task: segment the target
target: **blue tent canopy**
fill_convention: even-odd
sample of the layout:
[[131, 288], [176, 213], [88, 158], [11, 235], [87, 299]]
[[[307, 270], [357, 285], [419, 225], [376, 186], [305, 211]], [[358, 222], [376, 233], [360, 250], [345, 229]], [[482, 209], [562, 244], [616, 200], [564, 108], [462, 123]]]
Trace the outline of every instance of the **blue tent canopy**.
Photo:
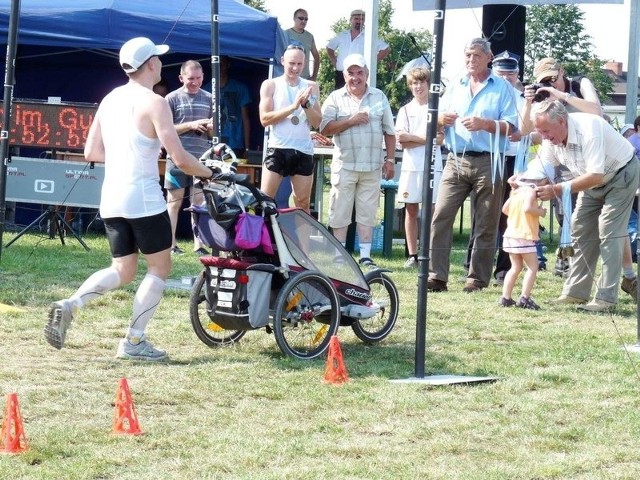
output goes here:
[[[211, 54], [211, 0], [176, 0], [152, 2], [148, 0], [21, 0], [18, 44], [56, 47], [102, 49], [116, 50], [129, 39], [138, 36], [147, 36], [157, 43], [169, 43], [171, 51], [192, 54]], [[220, 52], [225, 55], [258, 58], [271, 58], [275, 54], [281, 33], [277, 19], [234, 0], [219, 0]], [[0, 44], [6, 44], [11, 0], [0, 0]]]
[[[174, 0], [153, 2], [149, 0], [21, 0], [17, 48], [15, 98], [46, 99], [51, 96], [60, 97], [66, 102], [98, 102], [116, 85], [124, 82], [126, 78], [118, 64], [118, 52], [123, 43], [136, 36], [145, 36], [157, 43], [168, 43], [171, 52], [163, 57], [163, 77], [172, 89], [178, 87], [179, 64], [188, 59], [197, 59], [203, 64], [206, 79], [210, 78], [211, 32], [211, 0]], [[285, 45], [285, 36], [278, 24], [277, 19], [234, 0], [219, 0], [219, 12], [220, 54], [253, 60], [232, 62], [233, 76], [247, 84], [256, 98], [261, 80], [268, 77], [268, 58], [278, 58]], [[7, 41], [11, 0], [0, 0], [0, 55], [5, 58], [3, 51]]]

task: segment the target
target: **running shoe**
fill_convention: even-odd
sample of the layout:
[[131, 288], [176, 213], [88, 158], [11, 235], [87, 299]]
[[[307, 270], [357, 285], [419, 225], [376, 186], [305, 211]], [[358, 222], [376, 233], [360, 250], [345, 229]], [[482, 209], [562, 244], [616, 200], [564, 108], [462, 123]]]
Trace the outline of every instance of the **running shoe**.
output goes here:
[[152, 361], [162, 361], [168, 358], [167, 354], [165, 351], [157, 349], [143, 336], [142, 336], [139, 343], [135, 344], [130, 343], [127, 338], [120, 340], [116, 356], [116, 358], [129, 360]]
[[71, 301], [67, 300], [63, 300], [52, 303], [50, 306], [47, 323], [44, 328], [45, 339], [50, 345], [57, 349], [61, 349], [64, 345], [66, 333], [73, 319], [75, 307]]

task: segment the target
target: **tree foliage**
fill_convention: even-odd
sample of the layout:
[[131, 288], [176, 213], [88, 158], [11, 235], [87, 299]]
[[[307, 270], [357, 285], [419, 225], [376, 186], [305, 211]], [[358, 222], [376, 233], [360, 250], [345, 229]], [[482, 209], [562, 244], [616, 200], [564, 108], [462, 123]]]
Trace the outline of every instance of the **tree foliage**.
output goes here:
[[585, 75], [592, 81], [602, 101], [606, 99], [613, 90], [613, 81], [602, 69], [604, 62], [593, 53], [592, 37], [584, 32], [584, 12], [576, 5], [569, 4], [565, 5], [535, 5], [527, 8], [525, 38], [525, 80], [532, 78], [535, 61], [545, 57], [552, 57], [562, 64], [568, 76]]
[[264, 0], [245, 0], [245, 4], [255, 9], [265, 12], [267, 12]]
[[[427, 52], [431, 50], [432, 40], [430, 32], [424, 29], [405, 31], [392, 27], [392, 19], [394, 11], [391, 0], [381, 0], [379, 4], [379, 23], [378, 32], [379, 36], [390, 45], [391, 54], [377, 64], [377, 77], [376, 86], [385, 92], [394, 112], [411, 98], [405, 79], [395, 80], [406, 63], [420, 55], [408, 36], [410, 34], [414, 37], [422, 50]], [[321, 62], [318, 77], [318, 81], [323, 101], [334, 89], [334, 70], [326, 53], [326, 49], [319, 45]], [[343, 17], [337, 20], [331, 27], [333, 32], [337, 33], [350, 27], [347, 19]]]

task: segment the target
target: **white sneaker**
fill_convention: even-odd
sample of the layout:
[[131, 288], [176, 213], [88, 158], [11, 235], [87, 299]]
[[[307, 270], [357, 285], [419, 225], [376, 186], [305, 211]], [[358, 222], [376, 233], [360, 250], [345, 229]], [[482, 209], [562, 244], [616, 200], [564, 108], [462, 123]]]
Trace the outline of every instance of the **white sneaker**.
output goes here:
[[609, 312], [614, 310], [617, 304], [598, 299], [594, 299], [590, 302], [582, 305], [578, 305], [577, 308], [579, 310], [591, 312]]
[[413, 269], [418, 267], [418, 262], [416, 258], [412, 256], [409, 256], [404, 264], [403, 268], [408, 269]]
[[74, 304], [68, 300], [62, 300], [57, 302], [52, 303], [49, 310], [47, 323], [44, 328], [45, 339], [50, 345], [57, 349], [61, 349], [64, 345], [67, 330], [72, 322], [75, 308]]
[[168, 359], [168, 355], [165, 351], [157, 349], [148, 341], [142, 336], [139, 343], [135, 344], [130, 343], [127, 338], [120, 340], [116, 356], [115, 358], [131, 360], [154, 361], [162, 361]]

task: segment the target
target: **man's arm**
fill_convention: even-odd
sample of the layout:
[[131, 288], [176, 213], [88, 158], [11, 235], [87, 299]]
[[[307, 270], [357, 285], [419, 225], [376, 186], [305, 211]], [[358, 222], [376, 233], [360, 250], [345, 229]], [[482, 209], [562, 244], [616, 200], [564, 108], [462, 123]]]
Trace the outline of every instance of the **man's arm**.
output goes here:
[[379, 61], [383, 59], [389, 55], [390, 51], [390, 47], [387, 47], [383, 49], [378, 51], [377, 56], [377, 61]]
[[385, 133], [384, 138], [386, 157], [382, 167], [382, 175], [385, 180], [389, 180], [394, 177], [395, 169], [395, 135]]
[[[303, 108], [310, 126], [316, 130], [320, 124], [322, 116], [319, 97], [320, 99], [319, 86], [314, 82], [310, 82], [311, 89], [309, 97], [306, 101], [302, 103]], [[315, 96], [316, 99], [314, 105], [308, 108], [303, 107], [308, 103], [310, 96]]]
[[334, 69], [336, 68], [337, 58], [335, 51], [327, 46], [326, 49], [327, 54]]
[[[473, 117], [466, 117], [461, 120], [462, 125], [468, 130], [472, 132], [475, 131], [485, 131], [489, 133], [495, 134], [496, 130], [496, 122], [497, 121], [480, 117], [471, 116]], [[512, 124], [503, 120], [498, 121], [499, 133], [501, 135], [508, 135], [517, 129]]]
[[347, 118], [339, 120], [331, 120], [321, 129], [320, 133], [324, 135], [333, 135], [341, 133], [350, 128], [358, 125], [368, 123], [369, 119], [367, 112], [357, 112], [357, 113]]
[[[571, 186], [571, 193], [574, 193], [586, 190], [603, 184], [604, 174], [586, 173], [575, 178], [569, 181]], [[541, 200], [549, 200], [557, 197], [562, 198], [562, 188], [563, 182], [536, 188], [537, 197]]]
[[273, 95], [275, 91], [275, 82], [271, 79], [263, 81], [260, 91], [259, 115], [262, 126], [265, 127], [276, 124], [285, 119], [294, 112], [295, 112], [300, 105], [299, 95], [297, 96], [293, 103], [279, 110], [274, 110]]
[[313, 70], [311, 74], [310, 80], [315, 81], [316, 82], [320, 64], [320, 56], [315, 43], [315, 39], [312, 39], [312, 42], [310, 50], [311, 55], [313, 58]]
[[175, 124], [174, 126], [177, 134], [180, 135], [191, 131], [196, 132], [207, 133], [211, 127], [210, 125], [212, 121], [209, 117], [204, 119], [195, 120], [179, 124]]
[[85, 145], [84, 152], [85, 159], [90, 162], [104, 163], [105, 159], [105, 150], [102, 136], [100, 122], [100, 110], [98, 110], [90, 127], [90, 128]]

